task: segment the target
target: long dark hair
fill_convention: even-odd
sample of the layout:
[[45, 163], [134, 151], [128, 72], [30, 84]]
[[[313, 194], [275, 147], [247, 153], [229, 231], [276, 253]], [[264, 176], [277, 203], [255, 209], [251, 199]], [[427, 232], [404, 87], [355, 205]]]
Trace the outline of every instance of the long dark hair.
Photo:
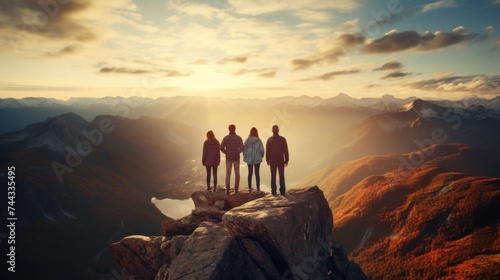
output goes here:
[[211, 139], [215, 139], [215, 136], [213, 131], [212, 130], [208, 130], [210, 131], [207, 131], [206, 135], [206, 139], [208, 140]]
[[258, 132], [256, 128], [254, 127], [252, 127], [250, 131], [249, 136], [254, 136], [258, 138], [259, 138]]

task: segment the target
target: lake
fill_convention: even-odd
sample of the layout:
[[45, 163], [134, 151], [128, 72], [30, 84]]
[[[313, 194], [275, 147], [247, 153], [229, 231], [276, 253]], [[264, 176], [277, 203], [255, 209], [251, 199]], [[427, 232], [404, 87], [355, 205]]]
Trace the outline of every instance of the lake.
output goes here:
[[193, 201], [190, 199], [181, 200], [177, 199], [168, 199], [170, 198], [162, 199], [158, 199], [154, 196], [151, 201], [163, 214], [174, 219], [178, 219], [183, 217], [191, 213], [191, 212], [195, 207]]

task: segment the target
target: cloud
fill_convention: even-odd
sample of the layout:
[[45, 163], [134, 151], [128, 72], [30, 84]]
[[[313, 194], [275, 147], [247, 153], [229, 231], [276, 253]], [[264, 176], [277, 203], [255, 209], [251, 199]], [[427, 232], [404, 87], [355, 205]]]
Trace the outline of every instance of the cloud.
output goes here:
[[471, 75], [467, 76], [454, 76], [418, 81], [406, 85], [412, 88], [428, 91], [445, 92], [462, 92], [474, 94], [489, 95], [500, 95], [500, 75]]
[[208, 64], [209, 61], [206, 59], [199, 58], [197, 59], [196, 60], [189, 63], [189, 64], [196, 65], [204, 65]]
[[321, 75], [316, 76], [309, 78], [301, 80], [299, 81], [307, 81], [324, 80], [322, 81], [330, 80], [337, 76], [344, 75], [358, 74], [362, 71], [358, 69], [352, 69], [350, 70], [333, 71], [331, 72], [325, 73]]
[[500, 51], [500, 38], [496, 38], [494, 42], [496, 44], [487, 51], [494, 52]]
[[344, 32], [351, 32], [359, 30], [360, 20], [359, 18], [354, 18], [356, 19], [349, 20], [341, 24], [338, 28], [340, 30]]
[[399, 32], [393, 30], [387, 33], [381, 38], [369, 41], [363, 48], [363, 51], [370, 54], [391, 53], [406, 51], [430, 51], [442, 49], [450, 46], [462, 44], [472, 43], [484, 40], [487, 36], [481, 34], [469, 32], [462, 25], [449, 32], [438, 31], [433, 33], [427, 32], [420, 34], [414, 30]]
[[93, 3], [91, 1], [79, 0], [65, 1], [64, 5], [54, 1], [33, 1], [2, 1], [0, 4], [0, 26], [4, 25], [1, 31], [8, 32], [23, 33], [23, 35], [35, 35], [46, 39], [55, 40], [68, 40], [74, 42], [85, 42], [94, 40], [99, 36], [92, 26], [83, 20], [78, 20], [81, 15], [92, 10]]
[[401, 69], [403, 68], [403, 64], [401, 62], [397, 61], [391, 61], [384, 64], [380, 67], [374, 69], [373, 71], [381, 71], [394, 70]]
[[82, 52], [83, 48], [81, 45], [69, 45], [55, 52], [47, 52], [45, 56], [51, 58], [57, 58], [69, 55], [77, 54]]
[[[168, 3], [168, 7], [175, 10], [180, 13], [190, 16], [200, 16], [206, 19], [212, 19], [216, 17], [221, 13], [221, 10], [215, 5], [204, 4], [198, 3], [190, 3], [183, 1], [171, 1]], [[214, 3], [215, 4], [215, 0]]]
[[367, 89], [371, 89], [381, 87], [381, 85], [379, 84], [367, 84], [369, 85], [365, 85], [363, 88]]
[[291, 13], [303, 20], [308, 21], [327, 22], [331, 21], [334, 17], [332, 13], [325, 11], [313, 10], [309, 9], [306, 9], [302, 10], [296, 10]]
[[183, 73], [176, 70], [160, 69], [153, 69], [149, 70], [143, 69], [138, 69], [123, 67], [104, 66], [100, 68], [99, 73], [103, 73], [126, 74], [138, 75], [145, 74], [157, 74], [168, 77], [181, 77], [188, 76], [192, 73]]
[[142, 34], [158, 32], [158, 28], [142, 19], [142, 15], [138, 11], [137, 6], [130, 0], [101, 1], [95, 0], [73, 0], [69, 1], [49, 0], [27, 0], [25, 1], [0, 1], [0, 47], [6, 51], [12, 51], [19, 55], [31, 57], [45, 56], [60, 57], [70, 53], [72, 48], [62, 51], [59, 55], [52, 50], [66, 46], [86, 46], [99, 44], [108, 39], [117, 38], [121, 39], [130, 38], [130, 33], [126, 35], [117, 29], [117, 25], [129, 27], [134, 31], [138, 31]]
[[293, 70], [303, 70], [311, 67], [317, 64], [323, 64], [328, 65], [336, 63], [341, 57], [346, 55], [351, 49], [364, 43], [365, 39], [362, 35], [356, 34], [342, 34], [337, 38], [326, 43], [326, 49], [323, 51], [321, 51], [304, 58], [295, 59], [291, 61], [291, 65]]
[[144, 74], [151, 73], [151, 70], [135, 69], [123, 67], [115, 67], [107, 66], [102, 68], [98, 71], [101, 73], [109, 73], [128, 74]]
[[271, 78], [275, 77], [276, 73], [276, 71], [269, 71], [267, 72], [259, 73], [258, 76], [264, 78]]
[[459, 4], [455, 1], [457, 0], [442, 0], [434, 2], [424, 5], [422, 9], [422, 13], [425, 13], [430, 11], [439, 10], [437, 9], [453, 8], [459, 6]]
[[273, 68], [261, 68], [257, 69], [241, 69], [233, 73], [234, 76], [239, 76], [254, 73], [258, 75], [260, 77], [267, 78], [271, 78], [275, 76], [276, 74], [276, 70]]
[[410, 73], [403, 72], [401, 71], [396, 71], [398, 72], [393, 72], [386, 75], [381, 78], [382, 79], [387, 79], [402, 78], [406, 77], [412, 74]]
[[[341, 12], [345, 12], [352, 11], [360, 7], [362, 2], [358, 0], [338, 0], [334, 1], [314, 0], [293, 1], [277, 0], [227, 0], [228, 6], [220, 5], [225, 9], [229, 10], [238, 14], [253, 15], [258, 15], [274, 13], [284, 11], [294, 11], [298, 12], [306, 10], [314, 10], [318, 11], [323, 10], [333, 10]], [[213, 2], [219, 2], [218, 0]]]
[[236, 56], [238, 57], [224, 58], [222, 59], [217, 62], [218, 65], [222, 65], [230, 63], [246, 63], [248, 59], [248, 57], [244, 56]]

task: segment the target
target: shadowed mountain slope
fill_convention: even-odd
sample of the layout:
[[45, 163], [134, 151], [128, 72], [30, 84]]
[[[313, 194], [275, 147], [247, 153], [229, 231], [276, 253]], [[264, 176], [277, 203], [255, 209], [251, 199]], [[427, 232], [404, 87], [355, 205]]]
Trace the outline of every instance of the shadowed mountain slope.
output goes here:
[[[0, 159], [2, 166], [14, 166], [16, 170], [16, 213], [19, 221], [16, 228], [16, 237], [20, 240], [17, 249], [19, 275], [26, 278], [89, 279], [110, 276], [115, 264], [106, 248], [109, 243], [133, 232], [151, 234], [161, 232], [160, 221], [167, 219], [151, 202], [151, 197], [187, 198], [193, 188], [184, 184], [185, 178], [174, 173], [197, 154], [202, 143], [186, 141], [202, 134], [194, 128], [171, 121], [145, 117], [135, 120], [111, 116], [99, 116], [89, 123], [76, 114], [68, 113], [28, 126], [22, 130], [0, 135]], [[177, 187], [171, 188], [175, 181], [170, 178], [177, 178]], [[5, 208], [0, 214], [6, 219]]]
[[[311, 176], [298, 185], [321, 184], [333, 213], [335, 224], [333, 238], [342, 244], [357, 263], [361, 266], [370, 279], [394, 279], [398, 278], [413, 279], [432, 278], [455, 279], [459, 278], [492, 279], [499, 276], [500, 268], [498, 262], [500, 251], [500, 220], [496, 214], [500, 211], [500, 159], [498, 155], [465, 145], [454, 144], [432, 146], [416, 153], [367, 157], [327, 168]], [[405, 167], [409, 160], [420, 156], [423, 160], [421, 165], [410, 168]]]

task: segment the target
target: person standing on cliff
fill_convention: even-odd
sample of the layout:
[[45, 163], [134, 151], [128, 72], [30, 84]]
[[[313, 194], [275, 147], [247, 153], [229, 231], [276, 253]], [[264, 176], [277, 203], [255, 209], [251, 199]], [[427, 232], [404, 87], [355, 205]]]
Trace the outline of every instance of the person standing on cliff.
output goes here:
[[206, 176], [207, 191], [211, 191], [210, 185], [211, 177], [211, 173], [213, 173], [214, 192], [218, 191], [217, 190], [217, 170], [220, 163], [220, 142], [216, 139], [214, 134], [212, 130], [208, 130], [206, 134], [206, 139], [203, 145], [202, 158], [202, 164], [206, 167], [207, 177]]
[[254, 127], [252, 127], [248, 137], [245, 141], [244, 146], [243, 157], [243, 161], [247, 163], [248, 169], [248, 184], [249, 192], [253, 191], [252, 190], [252, 177], [255, 170], [256, 185], [257, 192], [260, 192], [260, 165], [263, 159], [264, 155], [264, 149], [263, 144], [258, 134], [258, 130]]
[[279, 135], [279, 128], [276, 124], [272, 128], [273, 135], [267, 140], [266, 147], [266, 163], [270, 166], [271, 174], [271, 187], [272, 195], [276, 195], [276, 191], [277, 187], [276, 182], [276, 170], [279, 174], [280, 194], [284, 196], [286, 191], [284, 169], [288, 165], [289, 159], [289, 153], [286, 139], [282, 136]]
[[230, 124], [228, 128], [229, 134], [223, 138], [220, 146], [220, 150], [225, 154], [226, 158], [226, 194], [229, 195], [230, 191], [230, 184], [231, 170], [234, 165], [235, 177], [235, 193], [238, 193], [239, 184], [240, 180], [240, 153], [244, 150], [242, 138], [236, 134], [236, 128], [234, 124]]

